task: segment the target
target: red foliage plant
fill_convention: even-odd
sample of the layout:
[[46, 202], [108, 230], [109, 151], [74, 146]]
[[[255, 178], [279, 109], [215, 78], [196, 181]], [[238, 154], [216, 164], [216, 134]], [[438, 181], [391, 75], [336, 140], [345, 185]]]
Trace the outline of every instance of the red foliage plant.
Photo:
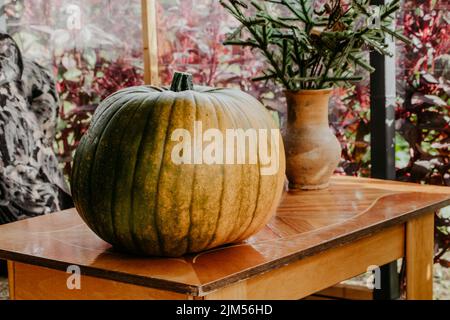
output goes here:
[[265, 64], [251, 50], [235, 46], [226, 46], [222, 44], [231, 25], [235, 23], [218, 2], [207, 0], [187, 0], [174, 3], [168, 3], [164, 1], [159, 6], [158, 22], [159, 36], [158, 40], [160, 73], [161, 82], [166, 85], [170, 83], [172, 75], [175, 70], [193, 73], [195, 83], [208, 86], [229, 87], [235, 87], [243, 90], [257, 97], [268, 107], [275, 110], [283, 111], [284, 106], [282, 89], [270, 83], [249, 81], [259, 75]]
[[[407, 144], [409, 153], [409, 161], [406, 166], [397, 170], [397, 178], [403, 181], [450, 186], [450, 69], [450, 27], [448, 23], [448, 5], [446, 1], [422, 0], [409, 0], [405, 2], [402, 20], [405, 34], [413, 41], [413, 49], [404, 47], [401, 51], [399, 82], [399, 90], [403, 98], [397, 109], [397, 124], [398, 132]], [[445, 266], [450, 266], [450, 262], [443, 259], [445, 253], [450, 247], [450, 219], [443, 214], [436, 214], [436, 247], [437, 253], [435, 261]]]
[[[76, 149], [81, 138], [86, 132], [89, 126], [92, 115], [100, 102], [114, 92], [126, 87], [134, 86], [143, 84], [143, 78], [142, 71], [131, 64], [127, 59], [120, 57], [114, 61], [108, 61], [99, 54], [94, 66], [90, 66], [82, 55], [75, 51], [77, 64], [76, 69], [80, 70], [80, 74], [74, 78], [68, 78], [60, 75], [57, 83], [57, 87], [63, 100], [63, 106], [60, 110], [60, 121], [61, 125], [57, 133], [58, 153], [61, 160], [64, 164], [65, 173], [70, 174], [73, 154]], [[68, 71], [62, 63], [58, 63], [58, 58], [54, 63], [58, 74], [63, 75]]]
[[354, 176], [362, 176], [366, 177], [370, 176], [370, 143], [368, 139], [370, 132], [370, 128], [369, 113], [370, 109], [369, 88], [368, 83], [360, 83], [351, 88], [342, 88], [336, 89], [331, 101], [330, 118], [331, 126], [342, 145], [342, 160], [338, 169], [337, 173]]

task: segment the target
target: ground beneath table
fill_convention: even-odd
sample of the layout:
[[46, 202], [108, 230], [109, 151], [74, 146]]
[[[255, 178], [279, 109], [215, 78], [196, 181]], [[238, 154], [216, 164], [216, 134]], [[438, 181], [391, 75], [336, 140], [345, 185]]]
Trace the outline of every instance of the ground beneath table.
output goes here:
[[7, 300], [8, 298], [8, 289], [7, 278], [0, 277], [0, 300]]
[[[441, 300], [450, 300], [450, 268], [445, 268], [439, 265], [435, 265], [434, 270], [434, 299]], [[450, 260], [450, 254], [447, 254], [445, 258]]]
[[[433, 296], [433, 300], [450, 300], [450, 268], [445, 268], [440, 265], [436, 264], [434, 266], [434, 273]], [[367, 283], [368, 277], [372, 274], [368, 273], [348, 280], [343, 283], [350, 285], [363, 286]], [[447, 254], [446, 259], [450, 259], [450, 254]]]

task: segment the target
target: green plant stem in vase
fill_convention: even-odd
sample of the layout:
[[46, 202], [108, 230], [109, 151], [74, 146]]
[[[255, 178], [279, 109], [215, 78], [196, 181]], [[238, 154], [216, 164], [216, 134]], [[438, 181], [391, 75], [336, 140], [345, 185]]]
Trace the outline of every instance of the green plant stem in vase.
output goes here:
[[241, 23], [228, 37], [224, 44], [245, 46], [260, 51], [268, 63], [268, 68], [254, 81], [275, 81], [285, 88], [288, 106], [288, 118], [284, 138], [287, 161], [287, 174], [291, 189], [319, 189], [327, 187], [330, 178], [340, 159], [341, 148], [335, 136], [331, 133], [328, 123], [328, 101], [333, 87], [341, 85], [348, 86], [364, 78], [356, 72], [361, 68], [371, 72], [375, 71], [367, 59], [367, 50], [374, 50], [384, 55], [392, 55], [386, 42], [388, 36], [407, 42], [407, 38], [392, 28], [395, 13], [400, 7], [400, 0], [394, 0], [387, 5], [371, 6], [368, 0], [338, 0], [324, 1], [302, 0], [220, 0], [221, 4]]

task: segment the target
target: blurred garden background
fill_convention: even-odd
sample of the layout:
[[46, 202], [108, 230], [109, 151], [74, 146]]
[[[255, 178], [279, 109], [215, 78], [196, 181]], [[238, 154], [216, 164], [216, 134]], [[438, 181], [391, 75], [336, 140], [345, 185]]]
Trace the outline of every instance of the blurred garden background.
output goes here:
[[[123, 87], [143, 84], [143, 63], [141, 9], [141, 0], [4, 0], [0, 11], [4, 29], [17, 41], [25, 57], [41, 63], [54, 73], [60, 95], [60, 116], [55, 147], [66, 174], [70, 173], [73, 154], [81, 137], [87, 130], [91, 116], [102, 99]], [[396, 168], [398, 180], [405, 181], [450, 186], [450, 3], [446, 0], [405, 0], [397, 20], [398, 26], [413, 43], [412, 48], [397, 44]], [[224, 10], [216, 0], [158, 0], [157, 5], [159, 64], [161, 84], [168, 84], [175, 69], [194, 73], [196, 83], [214, 86], [233, 86], [246, 91], [258, 98], [283, 121], [285, 106], [282, 89], [273, 84], [251, 81], [264, 67], [262, 60], [250, 50], [222, 45], [223, 40], [235, 22]], [[331, 103], [330, 116], [332, 126], [343, 147], [342, 160], [337, 173], [358, 176], [370, 176], [370, 113], [369, 80], [347, 89], [336, 89]], [[450, 210], [443, 210], [436, 218], [436, 262], [442, 267], [450, 267], [450, 263], [444, 254], [450, 247]], [[444, 298], [450, 299], [450, 277], [448, 270], [440, 269], [442, 279], [446, 280]]]

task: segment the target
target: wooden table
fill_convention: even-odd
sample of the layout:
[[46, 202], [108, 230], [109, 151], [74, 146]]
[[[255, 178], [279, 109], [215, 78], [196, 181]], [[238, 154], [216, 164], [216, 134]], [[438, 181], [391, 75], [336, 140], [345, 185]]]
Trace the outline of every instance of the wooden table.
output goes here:
[[[0, 226], [0, 258], [9, 260], [9, 279], [12, 299], [248, 299], [300, 299], [364, 272], [372, 265], [382, 265], [402, 257], [407, 258], [407, 298], [412, 299], [432, 299], [432, 270], [434, 211], [450, 204], [450, 188], [426, 186], [359, 178], [334, 177], [328, 190], [286, 193], [275, 217], [260, 233], [243, 243], [228, 246], [198, 254], [174, 259], [144, 258], [118, 253], [92, 233], [73, 210], [58, 213]], [[81, 271], [81, 290], [70, 290], [67, 287], [69, 265], [78, 265]]]

